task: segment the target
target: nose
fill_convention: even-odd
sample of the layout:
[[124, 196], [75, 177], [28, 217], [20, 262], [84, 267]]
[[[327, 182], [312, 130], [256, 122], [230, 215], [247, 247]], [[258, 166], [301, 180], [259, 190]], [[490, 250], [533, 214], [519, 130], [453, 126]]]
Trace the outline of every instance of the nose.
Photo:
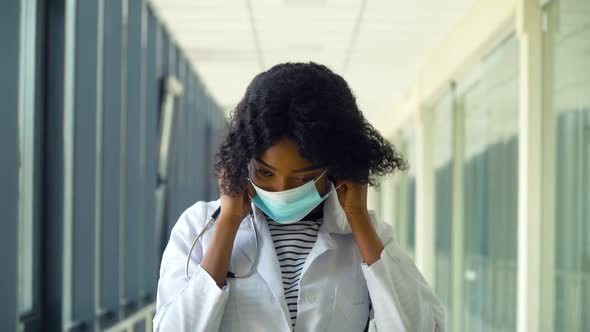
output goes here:
[[291, 189], [293, 187], [290, 187], [289, 182], [286, 178], [281, 178], [283, 179], [278, 179], [277, 184], [276, 191], [283, 191]]
[[294, 181], [293, 180], [286, 177], [282, 178], [278, 178], [274, 188], [275, 191], [283, 191], [295, 188], [299, 186], [299, 184]]

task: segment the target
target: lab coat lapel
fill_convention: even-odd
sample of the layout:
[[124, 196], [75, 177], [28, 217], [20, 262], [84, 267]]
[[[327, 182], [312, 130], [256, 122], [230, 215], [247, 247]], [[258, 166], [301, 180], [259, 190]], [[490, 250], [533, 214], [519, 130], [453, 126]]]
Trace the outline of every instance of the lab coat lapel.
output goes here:
[[316, 241], [308, 255], [306, 259], [301, 272], [300, 283], [301, 284], [305, 277], [307, 271], [316, 259], [327, 251], [337, 248], [337, 244], [328, 232], [325, 227], [321, 226], [318, 232]]
[[[282, 307], [286, 323], [290, 326], [290, 314], [284, 296], [284, 291], [280, 267], [272, 239], [265, 216], [252, 202], [252, 208], [259, 239], [259, 257], [257, 266], [257, 270], [259, 274], [269, 287]], [[306, 271], [310, 268], [315, 260], [326, 252], [337, 248], [337, 243], [331, 234], [333, 233], [342, 234], [352, 233], [343, 210], [338, 200], [333, 184], [330, 182], [330, 190], [333, 191], [324, 201], [323, 220], [316, 241], [305, 262], [302, 271], [300, 279], [300, 285], [304, 280]], [[256, 253], [251, 250], [244, 250], [252, 262], [256, 259], [252, 255]]]
[[269, 287], [283, 310], [286, 324], [291, 325], [290, 320], [290, 316], [286, 301], [284, 297], [284, 290], [282, 280], [282, 276], [278, 260], [266, 219], [263, 213], [252, 204], [252, 208], [254, 212], [255, 220], [259, 238], [259, 260], [257, 266], [257, 270], [259, 274]]
[[328, 196], [324, 202], [322, 224], [318, 232], [317, 239], [304, 264], [300, 279], [300, 283], [304, 280], [306, 272], [317, 258], [326, 252], [326, 251], [336, 249], [338, 246], [331, 233], [337, 233], [342, 234], [351, 233], [351, 230], [343, 210], [338, 200], [336, 191], [332, 183], [330, 183], [330, 190], [332, 193]]
[[[310, 262], [328, 250], [336, 248], [337, 245], [330, 233], [343, 234], [350, 234], [351, 230], [344, 211], [341, 206], [338, 200], [334, 185], [330, 183], [330, 191], [334, 191], [324, 200], [323, 217], [322, 225], [319, 230], [317, 239], [303, 267], [302, 272], [305, 272]], [[284, 290], [281, 280], [274, 278], [275, 275], [282, 277], [276, 254], [266, 219], [265, 215], [252, 203], [251, 207], [254, 212], [256, 227], [259, 238], [259, 258], [258, 271], [269, 285], [277, 297], [284, 295]], [[254, 241], [249, 241], [247, 247], [243, 244], [244, 247], [237, 247], [246, 254], [252, 264], [255, 262], [256, 249]]]

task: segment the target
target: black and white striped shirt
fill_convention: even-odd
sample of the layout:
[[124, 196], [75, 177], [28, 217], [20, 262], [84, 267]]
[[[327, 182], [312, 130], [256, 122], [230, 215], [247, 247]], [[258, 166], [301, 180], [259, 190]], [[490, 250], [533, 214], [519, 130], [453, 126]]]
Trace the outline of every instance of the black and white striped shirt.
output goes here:
[[305, 261], [315, 242], [322, 220], [322, 212], [320, 208], [319, 213], [310, 214], [301, 221], [289, 224], [281, 224], [267, 217], [266, 217], [273, 242], [281, 270], [283, 282], [284, 292], [291, 318], [292, 329], [294, 327], [297, 315], [297, 306], [299, 291], [299, 283], [300, 277]]

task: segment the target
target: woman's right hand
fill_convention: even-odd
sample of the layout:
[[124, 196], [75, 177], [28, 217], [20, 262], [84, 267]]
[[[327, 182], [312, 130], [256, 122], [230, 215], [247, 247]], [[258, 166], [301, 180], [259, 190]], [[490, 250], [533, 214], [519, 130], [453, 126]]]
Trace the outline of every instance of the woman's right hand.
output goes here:
[[[226, 220], [238, 226], [248, 213], [251, 207], [251, 201], [250, 197], [254, 197], [254, 191], [250, 184], [248, 184], [247, 190], [241, 194], [234, 196], [226, 195], [220, 192], [221, 204], [221, 208], [220, 219]], [[221, 178], [219, 178], [217, 183], [221, 183]]]
[[[203, 258], [200, 264], [203, 268], [213, 278], [220, 289], [226, 284], [226, 277], [229, 267], [234, 240], [240, 224], [249, 211], [250, 207], [250, 199], [248, 195], [253, 190], [249, 187], [244, 193], [236, 196], [231, 196], [220, 193], [221, 203], [221, 212], [215, 224], [215, 231], [210, 242]], [[220, 178], [217, 182], [221, 183]]]

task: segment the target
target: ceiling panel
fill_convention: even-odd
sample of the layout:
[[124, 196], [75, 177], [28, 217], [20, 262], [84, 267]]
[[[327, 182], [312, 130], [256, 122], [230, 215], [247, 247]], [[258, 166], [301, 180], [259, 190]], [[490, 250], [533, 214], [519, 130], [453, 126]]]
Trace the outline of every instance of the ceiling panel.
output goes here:
[[220, 105], [229, 110], [234, 108], [251, 80], [256, 74], [278, 63], [289, 61], [314, 61], [324, 64], [345, 78], [349, 83], [365, 116], [380, 130], [386, 125], [385, 118], [414, 79], [429, 54], [473, 4], [474, 0], [371, 0], [272, 0], [254, 1], [221, 0], [212, 1], [190, 0], [151, 0], [151, 5], [163, 20], [201, 76], [210, 92]]

